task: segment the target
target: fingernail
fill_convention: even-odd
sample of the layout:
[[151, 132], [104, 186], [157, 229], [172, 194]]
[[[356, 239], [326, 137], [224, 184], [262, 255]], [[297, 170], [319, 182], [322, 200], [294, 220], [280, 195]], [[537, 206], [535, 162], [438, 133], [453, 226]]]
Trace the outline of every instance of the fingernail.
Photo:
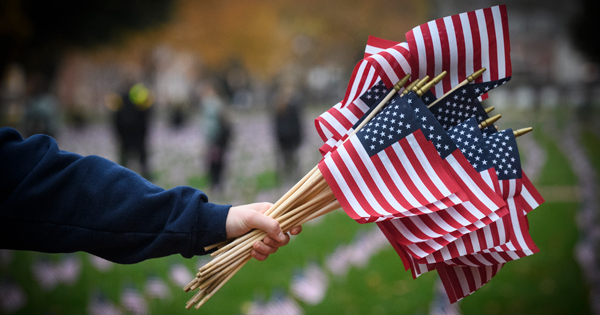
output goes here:
[[280, 232], [278, 236], [279, 241], [283, 241], [285, 240], [285, 236], [284, 236], [283, 232]]

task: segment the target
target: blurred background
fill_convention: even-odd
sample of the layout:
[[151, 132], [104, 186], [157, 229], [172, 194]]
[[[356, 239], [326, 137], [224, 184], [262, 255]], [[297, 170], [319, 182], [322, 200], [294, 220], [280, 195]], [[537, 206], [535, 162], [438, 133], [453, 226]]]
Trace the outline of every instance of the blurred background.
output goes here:
[[362, 57], [368, 35], [402, 42], [407, 31], [430, 20], [506, 2], [508, 11], [514, 76], [509, 83], [491, 92], [486, 103], [504, 116], [497, 125], [502, 129], [534, 126], [534, 132], [518, 139], [525, 170], [547, 201], [530, 215], [530, 232], [541, 253], [507, 264], [495, 278], [476, 293], [451, 307], [446, 304], [434, 271], [413, 280], [390, 245], [375, 226], [357, 224], [340, 210], [306, 225], [303, 232], [265, 262], [251, 261], [199, 311], [183, 309], [190, 296], [181, 290], [209, 258], [172, 256], [131, 265], [117, 265], [86, 253], [58, 255], [0, 249], [0, 314], [188, 314], [199, 312], [210, 314], [521, 314], [600, 314], [598, 171], [600, 167], [599, 84], [600, 28], [596, 20], [600, 7], [595, 1], [520, 0], [492, 1], [424, 0], [318, 1], [245, 0], [200, 1], [184, 0], [124, 0], [78, 1], [4, 0], [0, 4], [0, 126], [16, 127], [24, 137], [41, 132], [55, 137], [61, 149], [84, 155], [99, 155], [128, 167], [165, 189], [185, 184], [206, 191], [213, 203], [236, 204], [264, 201], [274, 202], [319, 161], [320, 140], [314, 129], [313, 119], [342, 99], [354, 66]]

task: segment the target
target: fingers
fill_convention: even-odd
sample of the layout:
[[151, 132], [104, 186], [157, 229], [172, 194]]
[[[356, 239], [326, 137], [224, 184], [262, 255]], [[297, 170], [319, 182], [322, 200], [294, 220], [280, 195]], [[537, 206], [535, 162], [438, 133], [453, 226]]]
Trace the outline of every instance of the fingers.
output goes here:
[[290, 234], [293, 235], [298, 235], [302, 230], [302, 226], [298, 226], [291, 229], [293, 230], [290, 230]]
[[280, 242], [275, 240], [269, 236], [265, 237], [262, 241], [258, 241], [253, 244], [253, 250], [251, 251], [251, 255], [258, 260], [261, 261], [265, 260], [270, 254], [276, 253], [279, 247], [284, 246], [288, 244], [290, 239], [289, 235], [285, 234], [285, 240]]
[[276, 240], [281, 242], [286, 240], [286, 237], [282, 231], [277, 220], [263, 214], [257, 213], [251, 216], [248, 221], [248, 226], [252, 228], [257, 228], [265, 231], [272, 238]]

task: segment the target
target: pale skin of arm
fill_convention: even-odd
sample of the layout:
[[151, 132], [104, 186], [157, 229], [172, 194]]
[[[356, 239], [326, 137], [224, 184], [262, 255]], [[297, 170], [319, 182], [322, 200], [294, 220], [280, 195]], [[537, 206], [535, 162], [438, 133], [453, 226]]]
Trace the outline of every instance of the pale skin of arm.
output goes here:
[[[226, 220], [226, 231], [228, 239], [242, 235], [253, 229], [259, 229], [269, 233], [262, 241], [258, 241], [253, 244], [253, 249], [251, 252], [251, 256], [260, 261], [264, 260], [271, 254], [275, 253], [279, 247], [284, 246], [289, 243], [290, 237], [287, 233], [283, 234], [278, 222], [274, 219], [264, 214], [273, 204], [265, 202], [231, 207]], [[289, 233], [293, 235], [299, 234], [302, 230], [302, 226], [296, 226]]]

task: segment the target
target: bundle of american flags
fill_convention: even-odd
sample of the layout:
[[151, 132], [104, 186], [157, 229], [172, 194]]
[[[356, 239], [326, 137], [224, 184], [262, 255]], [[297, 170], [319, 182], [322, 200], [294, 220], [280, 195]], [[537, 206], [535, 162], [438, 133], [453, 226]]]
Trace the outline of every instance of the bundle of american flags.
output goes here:
[[[506, 7], [502, 5], [438, 19], [416, 27], [406, 34], [407, 42], [401, 43], [370, 37], [362, 60], [356, 65], [343, 100], [317, 118], [314, 125], [325, 144], [319, 149], [323, 157], [322, 161], [273, 206], [266, 214], [277, 219], [285, 232], [300, 224], [341, 207], [353, 219], [360, 223], [376, 223], [415, 278], [426, 272], [437, 270], [449, 298], [453, 303], [472, 293], [488, 282], [507, 262], [531, 255], [538, 251], [529, 234], [526, 214], [541, 204], [543, 199], [522, 171], [516, 138], [532, 129], [498, 131], [493, 124], [499, 117], [487, 117], [492, 108], [485, 109], [481, 103], [488, 91], [506, 83], [511, 77], [510, 48]], [[196, 277], [183, 289], [187, 291], [199, 289], [186, 306], [198, 308], [248, 261], [252, 243], [266, 235], [260, 231], [251, 232], [228, 243], [215, 244], [214, 260], [202, 267]]]

